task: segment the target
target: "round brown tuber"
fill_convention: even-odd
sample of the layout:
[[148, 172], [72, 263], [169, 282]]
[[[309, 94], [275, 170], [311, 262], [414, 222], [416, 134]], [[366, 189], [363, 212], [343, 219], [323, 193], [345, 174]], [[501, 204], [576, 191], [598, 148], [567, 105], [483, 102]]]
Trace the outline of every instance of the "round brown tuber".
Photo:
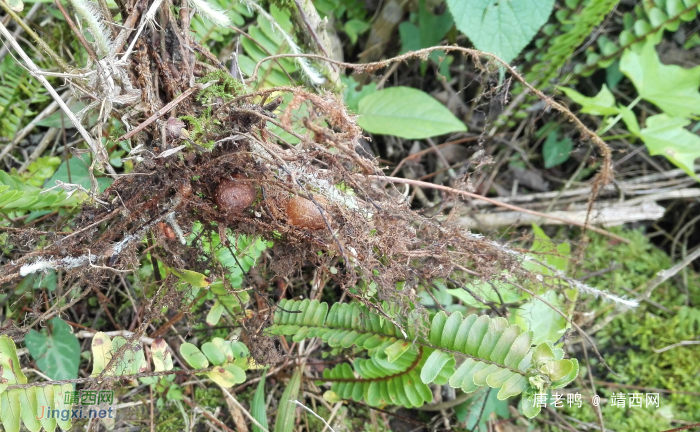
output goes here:
[[[308, 199], [300, 196], [294, 196], [287, 201], [286, 206], [286, 211], [288, 222], [292, 225], [301, 228], [316, 230], [326, 228], [326, 224], [320, 210], [315, 203]], [[316, 202], [323, 206], [325, 201], [315, 197]]]
[[222, 180], [216, 190], [215, 200], [221, 212], [232, 214], [240, 214], [254, 202], [257, 194], [254, 186], [247, 182], [232, 180]]

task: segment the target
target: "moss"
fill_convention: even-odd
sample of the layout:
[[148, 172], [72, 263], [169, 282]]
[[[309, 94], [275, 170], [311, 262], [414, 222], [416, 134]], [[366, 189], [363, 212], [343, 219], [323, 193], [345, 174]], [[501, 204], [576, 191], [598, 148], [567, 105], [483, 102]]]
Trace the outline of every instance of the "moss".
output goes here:
[[197, 95], [197, 100], [203, 104], [206, 105], [215, 98], [220, 97], [225, 100], [229, 100], [246, 93], [245, 85], [240, 81], [231, 76], [227, 71], [217, 70], [197, 80], [198, 83], [206, 83], [212, 81], [217, 81], [218, 83], [199, 91]]
[[[672, 312], [666, 312], [645, 302], [634, 310], [621, 314], [595, 335], [598, 349], [618, 376], [611, 374], [600, 364], [592, 364], [596, 380], [642, 387], [649, 390], [638, 390], [598, 385], [597, 394], [602, 398], [609, 398], [614, 393], [654, 393], [654, 388], [682, 392], [697, 392], [700, 387], [700, 377], [698, 373], [699, 345], [681, 346], [659, 353], [653, 351], [681, 341], [695, 339], [700, 332], [700, 275], [689, 270], [687, 292], [678, 279], [671, 278], [655, 290], [652, 298]], [[585, 274], [618, 265], [619, 269], [585, 281], [590, 285], [622, 295], [630, 295], [620, 287], [634, 289], [643, 285], [673, 264], [668, 255], [651, 244], [641, 230], [617, 229], [613, 231], [630, 240], [632, 244], [617, 244], [612, 248], [610, 238], [594, 235], [586, 251], [581, 273]], [[610, 406], [609, 402], [600, 402], [606, 428], [618, 431], [653, 431], [669, 429], [674, 426], [669, 419], [700, 423], [700, 397], [674, 393], [660, 395], [660, 407], [628, 408]], [[598, 419], [591, 407], [585, 405], [581, 408], [564, 408], [566, 413], [580, 420], [596, 424]], [[587, 310], [600, 310], [603, 304], [593, 307], [588, 305]]]

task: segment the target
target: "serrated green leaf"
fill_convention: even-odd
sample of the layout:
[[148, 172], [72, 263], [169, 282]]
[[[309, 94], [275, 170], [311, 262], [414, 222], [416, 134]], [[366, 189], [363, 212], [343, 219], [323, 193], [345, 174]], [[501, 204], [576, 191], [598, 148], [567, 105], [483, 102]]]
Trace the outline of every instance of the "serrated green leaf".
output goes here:
[[696, 114], [700, 114], [700, 94], [698, 90], [700, 83], [700, 67], [686, 69], [676, 65], [665, 65], [661, 63], [652, 41], [647, 41], [639, 54], [631, 50], [625, 50], [620, 63], [620, 70], [632, 80], [639, 95], [644, 99], [655, 104], [671, 117], [686, 117]]
[[675, 165], [682, 169], [689, 175], [697, 180], [700, 180], [694, 171], [694, 161], [700, 157], [700, 137], [684, 128], [691, 122], [683, 118], [671, 117], [665, 114], [660, 114], [648, 118], [646, 122], [646, 127], [640, 131], [640, 136], [647, 147], [651, 155], [663, 155]]
[[431, 96], [422, 91], [408, 87], [392, 87], [375, 92], [364, 97], [360, 100], [358, 108], [358, 124], [366, 130], [372, 133], [387, 135], [392, 135], [408, 139], [419, 139], [461, 131], [466, 131], [466, 126], [443, 105]]
[[554, 0], [512, 0], [508, 1], [490, 0], [448, 0], [447, 4], [459, 30], [466, 34], [477, 49], [497, 56], [507, 63], [515, 59], [536, 34], [540, 27], [546, 23], [554, 6]]
[[[63, 384], [54, 386], [54, 408], [60, 411], [66, 410], [70, 411], [72, 407], [72, 404], [65, 404], [65, 394], [70, 391], [73, 391], [73, 384]], [[65, 431], [69, 430], [72, 425], [72, 419], [70, 418], [64, 420], [61, 418], [57, 418], [56, 421], [58, 425]]]
[[556, 389], [564, 387], [574, 380], [578, 375], [579, 369], [579, 365], [577, 359], [573, 358], [569, 360], [572, 364], [572, 368], [570, 372], [565, 376], [556, 381], [551, 383], [551, 388]]
[[42, 424], [37, 418], [38, 408], [36, 396], [36, 387], [29, 387], [25, 389], [13, 389], [8, 392], [18, 392], [18, 400], [21, 408], [20, 411], [22, 421], [26, 428], [31, 432], [39, 432], [42, 428]]
[[13, 340], [8, 335], [2, 335], [0, 338], [0, 362], [2, 377], [8, 381], [4, 384], [10, 385], [19, 384], [27, 384], [27, 377], [22, 372], [17, 354], [17, 350]]
[[569, 374], [573, 369], [573, 363], [568, 360], [557, 360], [553, 361], [549, 361], [540, 367], [540, 371], [545, 374], [549, 376], [551, 381], [557, 381], [563, 378]]
[[21, 419], [21, 408], [19, 400], [19, 394], [15, 389], [10, 391], [7, 391], [0, 394], [0, 420], [4, 428], [5, 432], [19, 432]]
[[524, 376], [517, 374], [512, 374], [508, 380], [502, 385], [498, 393], [497, 398], [500, 400], [504, 400], [508, 398], [519, 394], [523, 392], [528, 389], [528, 384], [527, 380]]
[[536, 365], [540, 365], [550, 361], [555, 360], [555, 356], [550, 345], [546, 343], [539, 343], [535, 349], [532, 356], [532, 362]]
[[38, 332], [32, 329], [25, 337], [25, 343], [31, 355], [35, 360], [39, 369], [52, 379], [56, 380], [77, 379], [80, 360], [80, 345], [69, 325], [59, 318], [54, 318], [49, 321], [48, 328]]
[[392, 363], [404, 354], [410, 348], [412, 344], [408, 341], [399, 339], [385, 350], [387, 357], [388, 361]]
[[541, 406], [535, 404], [535, 398], [534, 394], [528, 393], [524, 393], [521, 401], [521, 407], [523, 412], [526, 417], [530, 418], [534, 418], [541, 410]]
[[428, 384], [432, 383], [449, 360], [453, 359], [453, 355], [444, 351], [436, 350], [429, 357], [422, 368], [420, 377], [423, 383]]
[[46, 386], [42, 386], [36, 387], [36, 399], [37, 411], [36, 416], [41, 418], [41, 425], [46, 431], [53, 432], [56, 428], [56, 418], [47, 416], [45, 411], [51, 409], [56, 409], [54, 402], [55, 397], [54, 394], [54, 389], [59, 386], [48, 385]]

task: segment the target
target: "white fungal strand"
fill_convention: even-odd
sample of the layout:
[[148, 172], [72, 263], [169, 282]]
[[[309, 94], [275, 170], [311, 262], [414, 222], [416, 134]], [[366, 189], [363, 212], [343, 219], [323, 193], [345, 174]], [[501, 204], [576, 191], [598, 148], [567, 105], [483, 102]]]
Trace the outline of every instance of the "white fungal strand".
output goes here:
[[86, 22], [89, 31], [94, 38], [98, 56], [104, 56], [109, 53], [111, 46], [111, 37], [109, 32], [98, 9], [96, 4], [88, 0], [70, 0], [71, 3], [77, 14]]
[[190, 7], [194, 9], [203, 17], [209, 20], [220, 27], [226, 27], [232, 24], [231, 23], [230, 19], [225, 11], [204, 0], [189, 0]]

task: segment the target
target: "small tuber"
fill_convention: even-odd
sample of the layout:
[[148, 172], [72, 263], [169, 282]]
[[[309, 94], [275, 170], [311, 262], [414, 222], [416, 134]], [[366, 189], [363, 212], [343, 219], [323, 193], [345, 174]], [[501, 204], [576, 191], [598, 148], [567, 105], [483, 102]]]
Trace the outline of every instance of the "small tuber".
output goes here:
[[224, 180], [219, 183], [216, 191], [215, 198], [217, 204], [222, 212], [230, 214], [240, 214], [256, 200], [257, 193], [255, 187], [249, 183], [235, 180]]
[[[292, 225], [301, 228], [305, 228], [315, 230], [326, 228], [326, 224], [322, 215], [319, 209], [315, 203], [308, 199], [300, 196], [294, 196], [287, 201], [286, 206], [286, 213], [288, 222]], [[326, 201], [316, 198], [316, 201], [323, 206]]]

